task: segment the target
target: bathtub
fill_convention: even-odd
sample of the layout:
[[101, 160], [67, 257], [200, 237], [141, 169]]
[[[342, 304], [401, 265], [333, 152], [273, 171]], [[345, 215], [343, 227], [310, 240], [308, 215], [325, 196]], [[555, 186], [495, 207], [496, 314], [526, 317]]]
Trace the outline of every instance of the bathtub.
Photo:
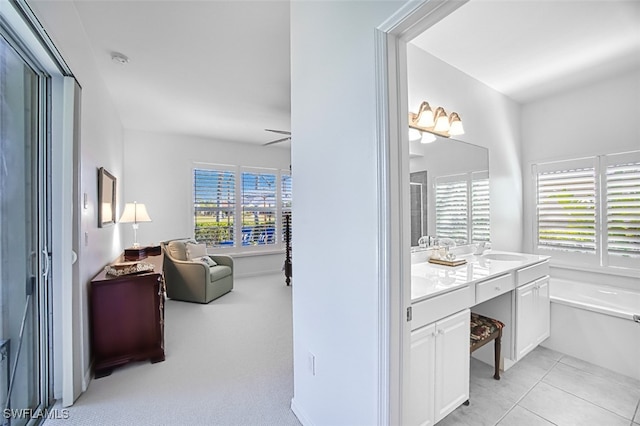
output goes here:
[[551, 336], [542, 345], [549, 348], [631, 377], [640, 380], [640, 291], [634, 291], [605, 286], [551, 278], [550, 288], [551, 310]]

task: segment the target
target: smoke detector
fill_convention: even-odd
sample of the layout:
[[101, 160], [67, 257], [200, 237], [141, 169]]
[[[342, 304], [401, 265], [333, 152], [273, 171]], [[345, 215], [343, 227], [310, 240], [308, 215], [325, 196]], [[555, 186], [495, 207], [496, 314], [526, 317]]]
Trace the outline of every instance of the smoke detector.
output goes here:
[[114, 52], [111, 55], [111, 60], [121, 65], [125, 65], [129, 62], [129, 58], [125, 55], [120, 53]]

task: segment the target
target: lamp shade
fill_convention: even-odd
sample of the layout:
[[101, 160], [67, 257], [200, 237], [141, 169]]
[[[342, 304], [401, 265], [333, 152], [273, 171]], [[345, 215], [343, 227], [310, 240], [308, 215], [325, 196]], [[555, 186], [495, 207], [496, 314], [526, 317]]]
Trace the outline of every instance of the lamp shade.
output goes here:
[[142, 222], [151, 222], [151, 219], [147, 212], [146, 206], [143, 204], [134, 202], [132, 203], [126, 203], [124, 210], [119, 222], [124, 223], [132, 223], [136, 224]]
[[450, 123], [449, 134], [453, 136], [457, 135], [461, 135], [464, 134], [464, 130], [461, 119], [460, 118], [458, 114], [454, 112], [453, 111], [450, 115], [449, 119]]
[[449, 120], [445, 111], [442, 107], [438, 107], [434, 113], [435, 119], [435, 125], [434, 130], [441, 132], [447, 132], [449, 129]]
[[419, 109], [417, 116], [417, 125], [421, 127], [434, 127], [434, 114], [429, 105], [427, 101], [423, 101]]

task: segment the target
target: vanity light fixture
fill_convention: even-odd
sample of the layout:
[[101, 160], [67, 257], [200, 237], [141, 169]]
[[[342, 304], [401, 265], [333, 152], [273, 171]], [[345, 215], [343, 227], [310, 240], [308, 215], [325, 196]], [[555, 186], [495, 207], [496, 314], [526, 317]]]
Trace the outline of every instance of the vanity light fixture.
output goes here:
[[411, 128], [409, 128], [409, 141], [416, 141], [421, 139], [423, 135], [419, 130]]
[[422, 135], [421, 140], [420, 140], [422, 144], [426, 144], [431, 143], [436, 141], [436, 136], [433, 134], [429, 132], [423, 132]]
[[464, 134], [464, 130], [461, 119], [458, 113], [454, 112], [447, 114], [443, 107], [438, 107], [433, 111], [427, 101], [423, 101], [420, 106], [417, 114], [409, 112], [409, 128], [420, 131], [423, 135], [422, 143], [427, 143], [432, 142], [436, 138], [427, 138], [428, 142], [424, 142], [424, 136], [425, 132], [434, 135], [442, 136], [447, 138], [458, 135]]

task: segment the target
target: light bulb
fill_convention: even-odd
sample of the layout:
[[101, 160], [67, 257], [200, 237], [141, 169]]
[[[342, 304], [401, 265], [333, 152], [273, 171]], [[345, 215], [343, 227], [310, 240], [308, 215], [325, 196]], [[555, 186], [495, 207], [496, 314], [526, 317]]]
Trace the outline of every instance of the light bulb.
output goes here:
[[427, 132], [422, 132], [422, 136], [421, 141], [422, 144], [426, 144], [431, 143], [436, 141], [436, 137], [434, 134]]
[[460, 118], [458, 114], [454, 112], [453, 111], [450, 115], [449, 119], [450, 123], [449, 134], [453, 136], [457, 135], [461, 135], [464, 134], [464, 130], [461, 119]]
[[420, 131], [416, 129], [412, 128], [409, 128], [409, 141], [416, 141], [420, 139], [421, 139], [422, 136]]

